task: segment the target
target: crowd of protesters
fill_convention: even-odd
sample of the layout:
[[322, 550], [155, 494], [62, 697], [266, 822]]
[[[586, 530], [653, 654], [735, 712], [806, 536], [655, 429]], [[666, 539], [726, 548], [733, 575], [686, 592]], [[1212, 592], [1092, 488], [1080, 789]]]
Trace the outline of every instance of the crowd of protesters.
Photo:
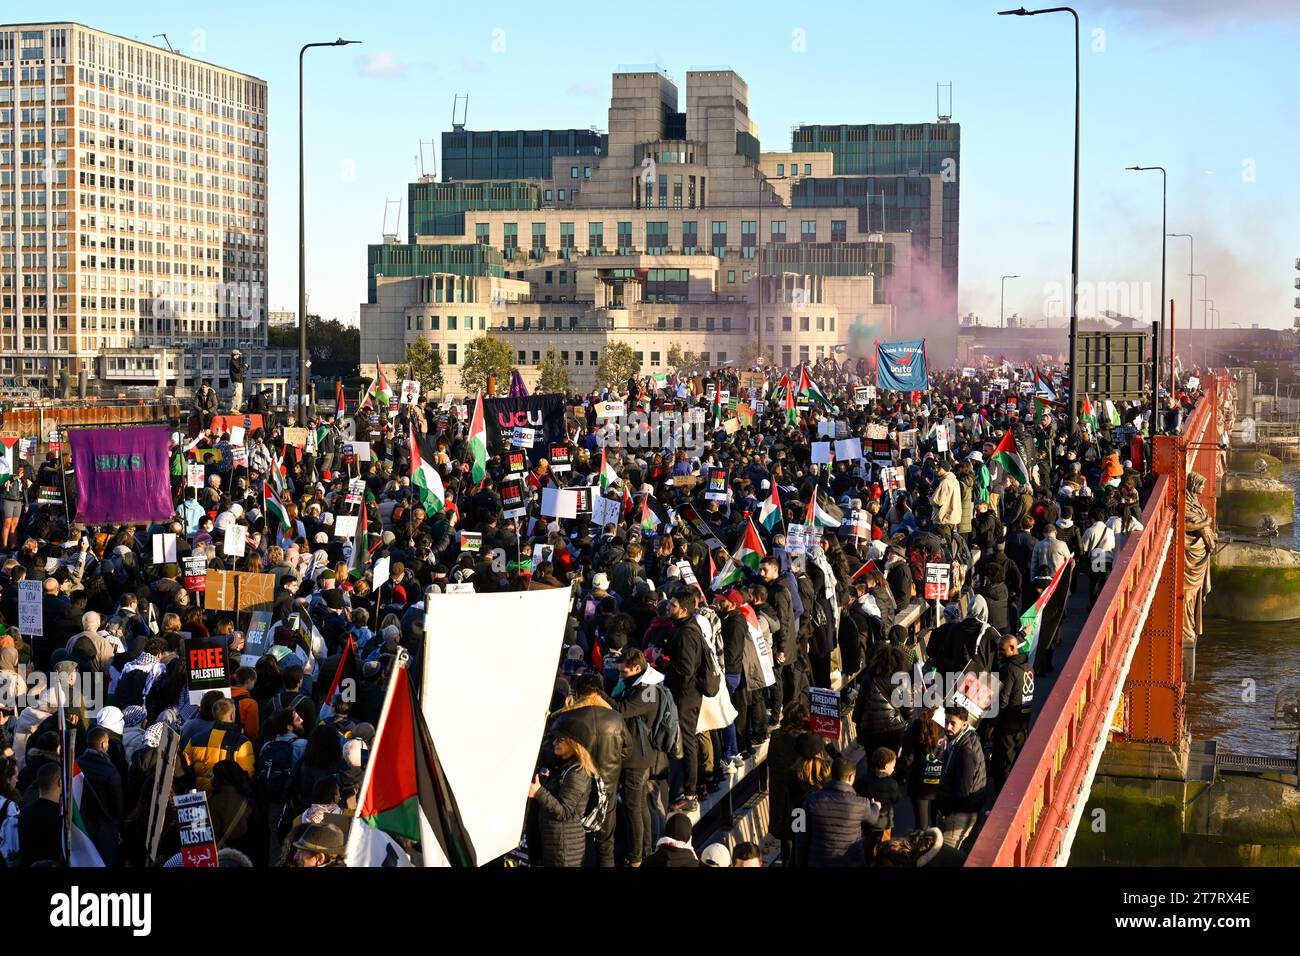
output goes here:
[[[151, 819], [153, 781], [170, 767], [172, 792], [205, 791], [222, 866], [341, 865], [344, 821], [354, 809], [389, 676], [399, 652], [420, 660], [427, 604], [456, 584], [481, 592], [572, 587], [574, 598], [519, 858], [540, 866], [761, 866], [760, 845], [694, 847], [691, 824], [709, 797], [762, 755], [769, 766], [770, 831], [785, 866], [913, 866], [958, 863], [1023, 745], [1033, 704], [1033, 678], [1051, 672], [1060, 623], [1042, 634], [1032, 663], [1023, 649], [1020, 617], [1067, 564], [1061, 586], [1096, 597], [1126, 536], [1138, 532], [1149, 473], [1139, 405], [1121, 406], [1066, 435], [1059, 407], [1018, 390], [1020, 380], [1051, 380], [1050, 370], [1001, 367], [933, 373], [926, 392], [862, 394], [866, 368], [826, 361], [808, 369], [820, 392], [787, 411], [781, 382], [798, 392], [801, 370], [746, 376], [725, 369], [690, 381], [643, 379], [568, 400], [569, 472], [554, 473], [545, 457], [530, 463], [528, 514], [505, 518], [498, 488], [506, 473], [505, 448], [488, 448], [487, 477], [475, 483], [469, 429], [474, 400], [399, 405], [370, 401], [353, 415], [274, 416], [263, 392], [230, 410], [251, 415], [237, 455], [213, 389], [204, 387], [172, 447], [173, 519], [149, 526], [89, 527], [66, 520], [76, 503], [40, 501], [39, 487], [61, 484], [66, 461], [29, 457], [6, 484], [0, 587], [0, 857], [7, 866], [58, 865], [68, 858], [62, 839], [66, 748], [73, 751], [83, 781], [78, 813], [105, 865], [180, 865], [179, 822], [169, 799], [159, 828]], [[274, 575], [267, 647], [244, 660], [249, 614], [208, 609], [203, 593], [186, 586], [185, 560], [205, 555], [208, 568]], [[648, 449], [596, 419], [595, 404], [611, 397], [644, 411], [705, 409], [699, 445]], [[920, 672], [996, 675], [1000, 697], [994, 718], [898, 697], [898, 676]], [[540, 489], [588, 485], [621, 503], [617, 522], [540, 517]], [[191, 700], [182, 642], [199, 638], [223, 645], [231, 688]], [[859, 746], [845, 749], [813, 732], [809, 688], [838, 686]], [[887, 435], [888, 452], [819, 466], [810, 462], [824, 422], [839, 422], [844, 436]], [[411, 482], [410, 427], [430, 438], [445, 492], [442, 508], [428, 507]], [[936, 621], [921, 605], [927, 563], [948, 565], [952, 590]], [[20, 584], [42, 581], [42, 634], [20, 633]], [[1030, 475], [1020, 482], [993, 455], [1008, 429]], [[356, 694], [326, 698], [345, 654], [356, 662]], [[791, 539], [811, 513], [864, 520]], [[359, 537], [334, 534], [340, 517], [359, 515], [370, 553], [355, 554]], [[103, 694], [58, 707], [59, 685], [84, 688], [88, 677]], [[176, 556], [154, 564], [150, 545], [156, 533], [175, 534]], [[233, 526], [246, 529], [245, 555], [231, 559], [222, 547]], [[763, 557], [739, 561], [749, 528], [761, 537]], [[389, 578], [372, 588], [374, 561], [389, 557]], [[707, 493], [713, 468], [725, 471], [725, 494]], [[1169, 403], [1172, 419], [1193, 406], [1194, 392]], [[285, 444], [286, 429], [306, 429], [308, 444]], [[368, 461], [349, 453], [351, 440], [370, 441]], [[782, 504], [774, 520], [758, 521], [773, 494]], [[267, 508], [267, 485], [282, 503], [283, 522]], [[551, 546], [549, 560], [530, 561], [536, 544]], [[193, 464], [203, 465], [202, 487], [191, 487]]]

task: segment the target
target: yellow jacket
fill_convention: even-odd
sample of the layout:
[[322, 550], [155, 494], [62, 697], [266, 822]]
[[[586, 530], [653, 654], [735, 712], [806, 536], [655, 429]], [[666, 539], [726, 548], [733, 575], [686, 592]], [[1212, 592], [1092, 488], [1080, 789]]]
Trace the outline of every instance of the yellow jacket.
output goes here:
[[210, 730], [195, 735], [183, 748], [184, 759], [195, 775], [197, 789], [205, 791], [210, 790], [214, 765], [223, 760], [234, 760], [251, 778], [255, 771], [255, 755], [252, 743], [236, 724], [217, 722]]

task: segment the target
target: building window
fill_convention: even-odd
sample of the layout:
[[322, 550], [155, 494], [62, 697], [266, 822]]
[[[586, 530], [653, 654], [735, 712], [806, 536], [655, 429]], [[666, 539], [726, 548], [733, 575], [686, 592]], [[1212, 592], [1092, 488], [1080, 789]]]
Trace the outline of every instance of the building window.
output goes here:
[[673, 319], [673, 330], [681, 330], [683, 327], [682, 320], [682, 316], [675, 316]]
[[553, 198], [553, 190], [547, 189], [544, 193], [544, 201], [551, 202]]
[[453, 331], [457, 329], [457, 316], [448, 316], [447, 321], [447, 331]]
[[664, 315], [657, 318], [657, 328], [660, 330], [667, 330], [667, 319]]
[[552, 270], [546, 270], [544, 276], [544, 280], [545, 284], [552, 284]]
[[682, 226], [682, 248], [683, 254], [692, 255], [696, 254], [698, 243], [697, 222], [693, 221], [683, 221]]
[[448, 365], [457, 365], [457, 345], [454, 343], [449, 343], [447, 348], [448, 354]]
[[681, 175], [673, 175], [673, 207], [678, 209], [682, 208], [683, 202], [683, 179]]
[[441, 320], [440, 316], [435, 315], [430, 317], [430, 329], [436, 331], [440, 330]]
[[836, 331], [836, 320], [834, 316], [829, 317], [829, 331], [834, 332]]
[[538, 259], [542, 258], [543, 253], [546, 247], [546, 223], [532, 223], [532, 246], [533, 258]]
[[705, 317], [706, 331], [715, 331], [716, 322], [715, 318], [711, 317]]
[[490, 223], [475, 223], [475, 236], [476, 242], [481, 244], [490, 245]]
[[817, 224], [815, 220], [803, 220], [801, 223], [801, 241], [805, 243], [813, 243], [817, 241]]
[[644, 365], [644, 353], [641, 351], [635, 351], [634, 354], [635, 360], [639, 366]]
[[646, 222], [646, 253], [652, 255], [665, 255], [668, 251], [668, 224], [665, 220], [661, 222]]
[[503, 224], [503, 248], [506, 258], [512, 258], [514, 253], [518, 246], [517, 223], [512, 223], [508, 222]]
[[559, 284], [566, 284], [568, 274], [567, 270], [559, 270]]
[[603, 254], [603, 223], [599, 222], [590, 222], [589, 229], [588, 250], [590, 254]]
[[742, 230], [741, 235], [741, 253], [742, 257], [747, 259], [752, 258], [756, 255], [757, 239], [757, 222], [743, 220], [741, 223]]
[[831, 225], [831, 242], [845, 242], [847, 238], [846, 220], [832, 220]]
[[825, 331], [825, 318], [820, 316], [816, 318], [816, 329], [819, 333]]
[[525, 356], [526, 354], [524, 350], [517, 350], [517, 364], [521, 365], [525, 364]]
[[510, 315], [507, 319], [507, 330], [514, 330], [516, 326], [516, 318]]
[[717, 355], [717, 361], [719, 366], [725, 366], [728, 361], [727, 352], [723, 351], [719, 351]]
[[701, 352], [700, 355], [700, 360], [703, 365], [708, 366], [710, 362], [711, 354], [710, 352]]
[[698, 331], [699, 327], [699, 318], [694, 316], [689, 318], [689, 329], [692, 331]]
[[652, 351], [650, 354], [650, 363], [651, 367], [660, 367], [660, 357], [661, 353], [658, 351]]
[[583, 179], [590, 179], [591, 173], [591, 166], [583, 166]]
[[777, 177], [784, 177], [785, 173], [785, 163], [778, 163], [776, 169], [777, 167]]
[[799, 360], [802, 365], [809, 361], [809, 348], [806, 344], [799, 346]]
[[571, 179], [578, 179], [578, 166], [571, 166]]
[[569, 352], [566, 350], [560, 350], [560, 356], [561, 364], [566, 366], [569, 365]]
[[584, 354], [582, 350], [578, 350], [574, 352], [575, 360], [575, 365], [580, 367], [584, 365]]
[[790, 316], [782, 317], [782, 332], [788, 332], [792, 331], [792, 319]]
[[416, 315], [416, 331], [423, 331], [424, 327], [424, 315]]
[[667, 208], [668, 204], [668, 178], [667, 174], [661, 174], [658, 178], [658, 206], [661, 208]]
[[799, 323], [799, 330], [802, 332], [806, 332], [810, 331], [810, 322], [808, 316], [800, 316]]
[[711, 227], [712, 239], [712, 252], [715, 257], [721, 258], [726, 255], [727, 241], [727, 221], [712, 221]]
[[535, 366], [540, 364], [540, 350], [532, 350], [532, 364]]
[[812, 176], [812, 170], [811, 163], [804, 163], [804, 176]]
[[784, 243], [786, 240], [786, 221], [774, 221], [771, 223], [770, 238], [771, 242], [776, 243]]
[[572, 256], [575, 246], [574, 223], [570, 222], [560, 222], [560, 250], [563, 257], [568, 258]]
[[749, 270], [743, 270], [742, 275], [742, 281], [747, 284], [750, 280], [751, 274]]
[[566, 199], [566, 189], [558, 189], [558, 200], [563, 203]]
[[774, 317], [768, 316], [764, 318], [765, 331], [769, 333], [775, 332], [775, 322]]
[[632, 248], [632, 223], [630, 222], [620, 222], [617, 224], [618, 236], [618, 251], [620, 255], [625, 255], [630, 253]]

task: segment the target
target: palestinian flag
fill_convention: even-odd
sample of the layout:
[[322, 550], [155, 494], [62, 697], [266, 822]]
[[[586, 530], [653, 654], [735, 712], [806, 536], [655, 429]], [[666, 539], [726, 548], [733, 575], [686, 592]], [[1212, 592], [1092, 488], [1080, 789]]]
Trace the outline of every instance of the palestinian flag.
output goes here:
[[1030, 667], [1034, 662], [1035, 654], [1039, 647], [1041, 634], [1046, 629], [1049, 635], [1054, 632], [1061, 619], [1068, 596], [1068, 589], [1058, 587], [1073, 564], [1072, 556], [1059, 568], [1049, 584], [1031, 607], [1025, 610], [1020, 617], [1020, 625], [1023, 632], [1020, 651], [1028, 655]]
[[1015, 478], [1020, 484], [1027, 484], [1029, 480], [1027, 470], [1015, 444], [1012, 433], [1009, 428], [1004, 434], [990, 459], [991, 462], [997, 462], [1009, 476]]
[[809, 500], [805, 524], [810, 527], [833, 528], [838, 529], [843, 521], [843, 513], [840, 508], [828, 500], [823, 503], [819, 494], [814, 490], [813, 497]]
[[412, 694], [410, 670], [403, 664], [395, 668], [374, 738], [356, 812], [348, 837], [346, 859], [348, 867], [411, 866], [408, 856], [394, 838], [418, 842], [422, 841], [422, 824], [427, 824], [438, 844], [424, 845], [424, 865], [478, 866], [473, 845], [461, 819], [457, 804], [421, 713]]
[[798, 412], [795, 403], [793, 389], [787, 384], [785, 389], [784, 408], [784, 413], [786, 421], [789, 425], [798, 427]]
[[626, 484], [623, 484], [623, 497], [621, 514], [624, 519], [629, 518], [634, 511], [635, 503], [630, 491]]
[[1095, 409], [1085, 393], [1083, 400], [1080, 416], [1081, 423], [1095, 431], [1097, 428], [1097, 419]]
[[[323, 700], [319, 716], [322, 721], [333, 715], [333, 702], [342, 689], [354, 692], [361, 677], [360, 668], [357, 656], [358, 650], [353, 636], [349, 634], [331, 684]], [[348, 680], [352, 680], [351, 686], [343, 683]]]
[[[71, 783], [65, 812], [71, 816], [71, 826], [66, 832], [70, 843], [66, 848], [69, 867], [104, 867], [105, 863], [90, 838], [81, 808], [84, 802], [86, 787], [85, 778], [77, 761], [73, 759], [71, 767]], [[65, 741], [65, 746], [71, 741]]]
[[646, 533], [654, 533], [660, 524], [659, 518], [650, 507], [649, 502], [651, 497], [648, 493], [643, 496], [640, 523], [641, 530]]
[[787, 375], [783, 374], [781, 378], [770, 393], [769, 400], [774, 400], [786, 390], [789, 386], [789, 380]]
[[623, 484], [621, 480], [612, 465], [607, 462], [606, 453], [606, 449], [602, 446], [601, 466], [599, 475], [600, 489], [602, 496], [609, 488]]
[[1050, 382], [1043, 378], [1035, 368], [1035, 397], [1043, 399], [1046, 403], [1054, 403], [1057, 399], [1056, 394], [1050, 385]]
[[758, 565], [767, 553], [751, 519], [747, 519], [744, 537], [738, 551], [729, 558], [721, 571], [712, 580], [710, 587], [713, 591], [744, 581], [745, 569], [757, 573]]
[[1103, 406], [1112, 427], [1120, 427], [1122, 424], [1122, 418], [1115, 404], [1110, 400], [1104, 400]]
[[357, 524], [348, 570], [349, 578], [355, 580], [362, 578], [366, 569], [369, 552], [368, 518], [366, 505], [363, 501]]
[[828, 410], [833, 409], [833, 405], [830, 401], [821, 391], [808, 373], [806, 367], [800, 366], [800, 380], [798, 390], [799, 396], [811, 402], [816, 402]]
[[429, 439], [416, 431], [413, 421], [408, 421], [408, 441], [411, 469], [411, 484], [416, 490], [420, 502], [429, 516], [442, 511], [445, 503], [445, 491], [441, 477], [433, 464], [434, 450]]
[[18, 436], [0, 436], [0, 475], [11, 475], [15, 474], [13, 457], [14, 453], [13, 449], [15, 445], [19, 440]]
[[336, 416], [342, 419], [346, 413], [346, 402], [344, 392], [344, 388], [341, 380], [336, 380]]
[[878, 569], [875, 561], [872, 558], [862, 565], [851, 577], [851, 581], [856, 581], [868, 574]]
[[487, 454], [486, 433], [482, 393], [480, 389], [477, 397], [471, 421], [469, 436], [469, 445], [473, 460], [471, 472], [471, 478], [474, 484], [482, 483], [486, 475]]
[[771, 486], [771, 491], [769, 496], [763, 503], [760, 509], [758, 518], [759, 524], [765, 528], [769, 533], [773, 532], [776, 526], [782, 522], [782, 513], [777, 484], [773, 479]]
[[392, 402], [394, 394], [387, 380], [381, 363], [377, 357], [376, 366], [376, 375], [372, 381], [361, 404], [362, 408], [368, 407], [372, 399], [381, 406], [387, 406]]
[[1037, 393], [1033, 397], [1034, 409], [1033, 416], [1033, 420], [1035, 424], [1041, 423], [1044, 415], [1049, 414], [1051, 410], [1047, 401]]
[[267, 517], [280, 525], [285, 531], [289, 531], [292, 527], [285, 508], [281, 502], [276, 491], [269, 482], [263, 481], [263, 488], [264, 499]]

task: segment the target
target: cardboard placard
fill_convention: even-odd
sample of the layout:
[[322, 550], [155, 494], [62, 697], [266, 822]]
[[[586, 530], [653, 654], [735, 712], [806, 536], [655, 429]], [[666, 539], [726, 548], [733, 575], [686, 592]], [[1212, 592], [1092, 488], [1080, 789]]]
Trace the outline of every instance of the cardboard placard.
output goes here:
[[346, 540], [353, 538], [356, 534], [358, 521], [359, 516], [353, 515], [351, 516], [336, 516], [334, 524], [334, 537]]
[[175, 794], [173, 798], [178, 822], [178, 833], [181, 847], [182, 865], [187, 868], [214, 868], [218, 866], [217, 851], [207, 800], [207, 794], [203, 791], [193, 791], [187, 794]]
[[25, 579], [19, 582], [19, 619], [18, 626], [19, 632], [23, 637], [36, 636], [43, 636], [43, 583], [38, 580]]
[[308, 430], [304, 427], [290, 427], [283, 430], [284, 445], [301, 448], [307, 445], [308, 437]]
[[372, 579], [371, 586], [372, 590], [377, 592], [382, 585], [390, 579], [391, 556], [386, 555], [381, 558], [376, 559], [372, 567]]
[[834, 450], [836, 461], [845, 461], [863, 458], [861, 439], [855, 437], [836, 440]]
[[839, 743], [841, 732], [840, 701], [839, 691], [826, 688], [810, 688], [810, 730], [827, 740]]
[[236, 579], [236, 610], [240, 612], [252, 612], [271, 611], [275, 588], [275, 575], [271, 573], [240, 572], [235, 575]]
[[695, 489], [699, 482], [699, 477], [694, 475], [687, 475], [683, 476], [676, 476], [670, 479], [673, 487], [685, 493], [689, 493]]
[[569, 489], [562, 489], [550, 487], [542, 489], [541, 504], [541, 515], [559, 518], [577, 518], [578, 498], [576, 491]]
[[204, 599], [204, 607], [208, 610], [235, 610], [236, 577], [234, 572], [208, 568], [206, 572]]
[[888, 436], [888, 427], [883, 423], [869, 423], [866, 428], [865, 437], [870, 440], [875, 439], [886, 439]]

